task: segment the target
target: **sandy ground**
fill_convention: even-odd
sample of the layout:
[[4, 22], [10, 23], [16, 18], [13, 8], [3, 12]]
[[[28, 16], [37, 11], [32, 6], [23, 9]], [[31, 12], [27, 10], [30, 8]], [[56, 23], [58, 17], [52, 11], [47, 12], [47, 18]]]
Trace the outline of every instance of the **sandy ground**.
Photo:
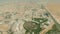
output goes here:
[[[17, 12], [21, 14], [18, 14], [16, 15], [19, 16], [21, 15], [22, 17], [23, 18], [22, 14], [23, 15], [24, 15], [23, 11], [27, 10], [26, 9], [30, 10], [27, 8], [24, 8], [25, 5], [28, 7], [29, 3], [27, 6], [26, 4], [22, 3], [17, 4], [15, 3], [8, 3], [6, 4], [1, 4], [0, 9], [0, 11], [5, 12], [7, 11], [12, 12], [19, 11]], [[60, 5], [59, 4], [49, 3], [48, 2], [47, 7], [51, 12], [53, 16], [54, 15], [55, 18], [59, 23], [60, 19]], [[9, 28], [10, 27], [6, 24], [1, 25], [0, 23], [0, 30], [2, 30], [7, 31]], [[53, 24], [51, 24], [48, 28], [42, 31], [41, 34], [47, 33], [46, 32], [50, 29], [51, 29]], [[34, 4], [30, 6], [37, 8], [35, 7], [39, 7], [38, 6]], [[1, 17], [0, 16], [1, 20], [3, 20], [3, 17]], [[6, 33], [8, 32], [3, 32], [3, 34], [6, 34], [4, 33], [8, 34]], [[22, 12], [21, 12], [21, 11], [22, 11]]]
[[47, 7], [51, 12], [51, 13], [55, 18], [60, 25], [60, 4], [54, 3], [49, 3], [48, 2]]
[[[15, 17], [14, 14], [12, 19], [11, 18], [12, 22], [14, 22], [14, 20], [13, 19], [18, 18], [23, 18], [24, 20], [24, 16], [28, 13], [32, 13], [28, 10], [30, 10], [30, 8], [34, 8], [38, 7], [35, 3], [31, 4], [27, 3], [4, 3], [0, 4], [0, 14], [3, 13], [4, 14], [6, 12], [16, 12], [17, 10], [18, 15], [17, 13]], [[0, 31], [2, 31], [3, 34], [9, 34], [7, 31], [9, 30], [11, 25], [5, 24], [3, 24], [4, 18], [1, 14], [0, 16], [0, 20], [2, 20], [2, 22], [0, 24]], [[17, 34], [16, 33], [18, 34], [20, 34], [18, 33], [23, 34], [24, 29], [23, 28], [23, 22], [19, 21], [19, 23], [16, 23], [12, 29], [13, 31], [17, 31], [13, 33]], [[20, 29], [20, 30], [19, 32], [18, 26]], [[31, 15], [28, 17], [31, 18]], [[17, 26], [17, 24], [21, 24], [19, 25]], [[27, 12], [26, 14], [24, 13]], [[27, 10], [27, 11], [26, 12], [26, 10]], [[0, 32], [0, 33], [1, 33], [2, 32]]]
[[[47, 7], [48, 10], [50, 10], [50, 12], [58, 23], [60, 24], [60, 4], [54, 3], [48, 3], [46, 7]], [[50, 29], [50, 28], [47, 29], [42, 31], [42, 34], [46, 34], [44, 33]], [[52, 23], [50, 26], [53, 27], [51, 25], [53, 25]]]

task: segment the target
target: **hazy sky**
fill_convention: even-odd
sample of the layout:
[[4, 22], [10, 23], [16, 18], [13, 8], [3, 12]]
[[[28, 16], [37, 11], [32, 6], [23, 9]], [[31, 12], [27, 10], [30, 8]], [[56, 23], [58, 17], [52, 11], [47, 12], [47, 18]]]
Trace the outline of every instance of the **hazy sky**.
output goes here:
[[60, 0], [0, 0], [0, 2], [29, 2], [33, 1], [38, 2], [60, 2]]

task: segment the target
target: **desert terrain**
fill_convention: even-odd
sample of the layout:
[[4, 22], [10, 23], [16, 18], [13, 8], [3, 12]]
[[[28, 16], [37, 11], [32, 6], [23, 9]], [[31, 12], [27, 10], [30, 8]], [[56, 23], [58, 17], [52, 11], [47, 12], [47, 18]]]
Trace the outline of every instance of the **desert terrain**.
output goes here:
[[[24, 19], [28, 19], [25, 17], [26, 15], [28, 13], [30, 16], [26, 16], [28, 17], [29, 17], [28, 20], [32, 18], [32, 15], [29, 14], [31, 14], [30, 9], [33, 8], [37, 8], [39, 14], [39, 10], [40, 11], [38, 7], [40, 7], [35, 3], [3, 3], [1, 4], [0, 5], [0, 22], [1, 20], [0, 25], [0, 31], [2, 31], [3, 34], [8, 34], [7, 31], [12, 27], [10, 27], [13, 23], [14, 22], [17, 22], [13, 20], [17, 19], [16, 18], [18, 19], [23, 18]], [[49, 2], [46, 6], [50, 11], [50, 12], [54, 17], [59, 24], [60, 24], [59, 22], [60, 20], [60, 4], [50, 3]], [[21, 20], [17, 21], [20, 22], [18, 24], [16, 23], [15, 24], [12, 29], [14, 31], [15, 31], [15, 34], [17, 33], [20, 34], [18, 33], [23, 31], [21, 30], [24, 30], [21, 24], [25, 23], [21, 21]], [[4, 18], [5, 14], [5, 12], [11, 12], [9, 13], [16, 14], [16, 16], [14, 15], [12, 15], [12, 18], [10, 19], [6, 19]], [[51, 29], [54, 23], [52, 21], [52, 23], [47, 29], [43, 30], [40, 34], [44, 34], [50, 29]], [[5, 23], [5, 20], [12, 21], [12, 22], [8, 23]], [[21, 31], [20, 32], [18, 28], [19, 27]], [[34, 17], [38, 17], [40, 16], [36, 16]], [[26, 13], [24, 12], [28, 12], [27, 13]], [[24, 33], [20, 33], [23, 34], [24, 34]], [[16, 12], [17, 10], [17, 14]], [[28, 9], [28, 10], [27, 11], [27, 9]], [[13, 12], [14, 12], [15, 13], [13, 13]], [[11, 24], [10, 25], [10, 23], [11, 23]], [[16, 25], [17, 25], [17, 26], [16, 27]], [[17, 30], [15, 30], [15, 29], [16, 29]], [[0, 32], [0, 33], [1, 33], [2, 32]]]
[[60, 25], [60, 4], [58, 3], [49, 3], [48, 2], [47, 7], [50, 11], [51, 13], [55, 18]]

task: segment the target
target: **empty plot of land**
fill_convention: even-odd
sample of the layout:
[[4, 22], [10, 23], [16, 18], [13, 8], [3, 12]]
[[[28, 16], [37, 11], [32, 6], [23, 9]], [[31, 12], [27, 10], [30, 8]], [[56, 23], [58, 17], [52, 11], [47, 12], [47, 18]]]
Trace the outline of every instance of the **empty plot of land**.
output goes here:
[[51, 13], [55, 18], [60, 25], [60, 4], [54, 3], [49, 3], [48, 2], [47, 7], [51, 12]]

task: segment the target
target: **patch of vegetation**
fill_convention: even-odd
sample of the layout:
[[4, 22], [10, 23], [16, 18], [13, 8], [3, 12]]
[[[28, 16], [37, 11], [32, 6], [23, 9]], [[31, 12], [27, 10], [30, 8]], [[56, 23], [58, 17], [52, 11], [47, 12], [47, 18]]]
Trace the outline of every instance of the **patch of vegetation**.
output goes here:
[[44, 18], [33, 18], [33, 20], [41, 23], [48, 21], [48, 19]]
[[56, 24], [55, 26], [54, 24], [53, 29], [49, 30], [46, 34], [60, 34], [60, 31], [56, 28]]

